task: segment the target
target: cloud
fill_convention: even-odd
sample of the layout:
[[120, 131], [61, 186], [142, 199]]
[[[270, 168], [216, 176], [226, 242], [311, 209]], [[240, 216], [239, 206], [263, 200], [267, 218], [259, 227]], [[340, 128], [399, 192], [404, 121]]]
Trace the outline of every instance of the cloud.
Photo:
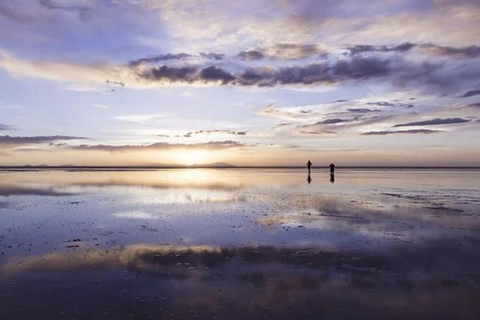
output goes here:
[[471, 58], [475, 58], [480, 57], [480, 47], [475, 45], [464, 47], [459, 47], [441, 46], [430, 44], [421, 45], [421, 50], [429, 54], [438, 56], [454, 58], [454, 59]]
[[336, 60], [322, 59], [318, 62], [294, 66], [257, 66], [230, 70], [225, 66], [196, 66], [192, 65], [182, 66], [167, 66], [167, 65], [144, 67], [134, 71], [140, 82], [152, 85], [174, 84], [189, 85], [209, 84], [214, 85], [226, 85], [246, 87], [252, 86], [259, 87], [294, 86], [313, 86], [337, 84], [349, 82], [356, 83], [364, 81], [373, 81], [382, 79], [387, 82], [398, 87], [413, 87], [427, 91], [444, 94], [446, 92], [455, 91], [458, 83], [451, 81], [452, 77], [459, 78], [465, 81], [469, 81], [477, 76], [477, 70], [470, 67], [461, 69], [448, 70], [449, 76], [443, 74], [443, 65], [438, 63], [425, 61], [419, 62], [409, 61], [399, 57], [355, 56]]
[[213, 66], [214, 65], [205, 67], [188, 65], [179, 67], [173, 66], [162, 65], [160, 66], [150, 67], [135, 71], [137, 76], [140, 80], [153, 83], [166, 84], [206, 84], [213, 83], [225, 85], [233, 81], [235, 77], [227, 71], [222, 69], [221, 67]]
[[468, 91], [464, 93], [464, 94], [459, 97], [461, 98], [466, 98], [477, 95], [480, 95], [480, 90], [470, 90], [472, 91]]
[[81, 63], [51, 60], [44, 60], [32, 61], [16, 58], [4, 50], [0, 50], [0, 68], [5, 70], [10, 74], [16, 77], [25, 77], [40, 78], [69, 83], [74, 83], [89, 86], [97, 86], [105, 84], [108, 79], [115, 79], [128, 78], [130, 73], [123, 68], [107, 63], [102, 62], [92, 63]]
[[246, 147], [247, 145], [239, 142], [230, 140], [224, 141], [212, 141], [204, 143], [191, 144], [171, 143], [164, 143], [162, 142], [145, 145], [106, 145], [102, 144], [98, 145], [87, 145], [69, 146], [68, 148], [76, 150], [95, 151], [121, 152], [128, 151], [160, 150], [177, 149], [214, 149], [212, 150], [228, 149]]
[[189, 132], [183, 136], [186, 137], [191, 137], [197, 135], [232, 135], [243, 136], [247, 135], [247, 131], [239, 131], [225, 130], [221, 130], [215, 129], [217, 130], [200, 130]]
[[456, 124], [468, 122], [470, 121], [469, 119], [457, 118], [447, 118], [443, 119], [437, 118], [435, 119], [422, 121], [414, 122], [399, 124], [394, 125], [393, 127], [415, 126], [420, 126], [437, 125], [452, 124]]
[[480, 47], [475, 45], [462, 47], [442, 46], [431, 44], [418, 44], [406, 42], [402, 44], [394, 46], [380, 45], [358, 45], [347, 47], [345, 49], [349, 51], [350, 55], [355, 55], [365, 53], [381, 52], [382, 53], [392, 52], [399, 53], [405, 53], [417, 49], [419, 52], [440, 57], [447, 57], [455, 59], [470, 58], [475, 58], [480, 57]]
[[314, 44], [303, 44], [285, 43], [281, 43], [274, 46], [259, 48], [251, 50], [243, 51], [239, 52], [236, 57], [242, 60], [248, 61], [261, 60], [267, 59], [270, 60], [291, 60], [302, 59], [317, 56], [322, 53], [325, 53], [318, 45]]
[[173, 54], [169, 53], [167, 54], [163, 54], [145, 58], [142, 58], [135, 60], [129, 62], [129, 65], [135, 67], [143, 64], [156, 63], [157, 63], [170, 60], [185, 60], [194, 57], [193, 55], [185, 53], [179, 53]]
[[381, 135], [400, 134], [431, 134], [433, 133], [444, 132], [440, 130], [419, 129], [414, 129], [412, 130], [408, 130], [388, 131], [371, 131], [362, 133], [362, 135]]
[[[347, 119], [332, 118], [320, 121], [312, 124], [302, 125], [297, 125], [293, 130], [294, 133], [299, 132], [303, 134], [322, 134], [328, 133], [328, 134], [348, 131], [366, 126], [369, 127], [374, 124], [382, 123], [394, 117], [394, 115], [386, 114], [388, 115], [368, 116], [355, 116], [351, 118]], [[332, 132], [332, 127], [336, 131]]]
[[378, 45], [358, 45], [346, 47], [347, 50], [349, 51], [350, 55], [354, 55], [369, 52], [405, 52], [410, 50], [416, 47], [418, 45], [411, 43], [407, 42], [396, 46]]
[[0, 131], [7, 131], [12, 129], [12, 127], [8, 125], [2, 124], [0, 122]]
[[250, 61], [255, 60], [261, 60], [266, 58], [265, 54], [261, 51], [255, 50], [251, 50], [247, 51], [242, 51], [238, 54], [238, 58], [242, 60]]
[[74, 140], [82, 140], [87, 138], [82, 137], [68, 136], [61, 136], [57, 135], [53, 136], [32, 136], [24, 137], [4, 135], [5, 136], [0, 136], [0, 147], [9, 147], [19, 145], [37, 144], [51, 142], [59, 141]]
[[[31, 61], [15, 58], [5, 51], [0, 51], [0, 67], [15, 76], [37, 77], [87, 86], [125, 86], [133, 88], [146, 88], [169, 85], [219, 86], [260, 87], [293, 86], [321, 86], [348, 83], [358, 83], [368, 81], [382, 81], [403, 89], [409, 87], [430, 93], [446, 94], [458, 91], [459, 87], [475, 81], [480, 74], [480, 68], [467, 63], [451, 64], [429, 59], [416, 61], [407, 59], [397, 55], [356, 55], [334, 59], [323, 56], [311, 61], [292, 65], [280, 62], [273, 65], [247, 65], [230, 60], [183, 61], [182, 59], [172, 62], [163, 60], [167, 55], [156, 57], [139, 59], [126, 65], [103, 63], [87, 63], [52, 61]], [[455, 82], [451, 79], [462, 79]]]
[[480, 102], [478, 103], [473, 103], [466, 106], [463, 107], [465, 108], [480, 108]]
[[390, 102], [383, 101], [379, 101], [377, 102], [367, 102], [366, 105], [371, 105], [385, 107], [383, 106], [391, 107], [395, 106], [395, 104]]
[[329, 119], [325, 120], [315, 123], [316, 124], [335, 124], [347, 122], [352, 121], [348, 119], [344, 119], [334, 118], [333, 119]]
[[374, 112], [378, 112], [380, 111], [376, 109], [362, 108], [350, 108], [346, 110], [353, 113], [367, 113]]

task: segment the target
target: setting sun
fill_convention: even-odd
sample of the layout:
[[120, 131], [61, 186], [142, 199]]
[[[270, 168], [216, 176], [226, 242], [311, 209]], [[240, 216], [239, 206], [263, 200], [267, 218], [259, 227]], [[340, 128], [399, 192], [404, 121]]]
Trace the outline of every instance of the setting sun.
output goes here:
[[197, 164], [207, 164], [211, 162], [215, 162], [213, 160], [212, 152], [207, 150], [183, 150], [178, 152], [175, 158], [175, 162], [181, 164], [187, 165], [189, 166]]

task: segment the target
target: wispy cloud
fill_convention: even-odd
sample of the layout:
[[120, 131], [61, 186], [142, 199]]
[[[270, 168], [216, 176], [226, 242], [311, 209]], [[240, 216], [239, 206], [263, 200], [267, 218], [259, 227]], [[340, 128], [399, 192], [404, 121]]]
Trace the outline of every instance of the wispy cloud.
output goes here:
[[87, 139], [83, 137], [67, 136], [54, 135], [56, 136], [28, 136], [24, 137], [20, 136], [13, 136], [5, 135], [0, 137], [0, 147], [12, 147], [20, 145], [38, 144], [42, 143], [46, 143], [58, 141], [75, 140], [80, 140]]
[[183, 135], [183, 137], [202, 136], [202, 135], [206, 136], [213, 135], [229, 135], [244, 136], [248, 135], [246, 131], [241, 131], [223, 130], [216, 129], [212, 130], [202, 130], [192, 131], [187, 133]]
[[477, 95], [480, 95], [480, 90], [470, 90], [472, 91], [468, 91], [464, 93], [464, 94], [459, 97], [463, 98], [466, 98]]
[[76, 150], [93, 151], [123, 152], [128, 151], [157, 150], [184, 149], [214, 149], [212, 150], [228, 149], [246, 147], [246, 144], [235, 141], [229, 140], [224, 141], [213, 141], [202, 143], [191, 144], [173, 143], [166, 143], [162, 142], [150, 144], [142, 145], [107, 145], [103, 144], [95, 145], [88, 145], [68, 146], [68, 148]]
[[402, 134], [431, 134], [433, 133], [444, 132], [440, 130], [420, 129], [413, 129], [411, 130], [407, 130], [387, 131], [371, 131], [362, 133], [362, 135], [372, 136], [373, 135], [381, 135]]
[[394, 125], [394, 127], [416, 126], [422, 126], [437, 125], [456, 124], [468, 122], [470, 121], [469, 119], [457, 118], [448, 118], [442, 119], [438, 118], [436, 119], [427, 120], [421, 121], [413, 122], [398, 124]]
[[2, 124], [0, 122], [0, 131], [7, 131], [12, 129], [12, 127], [8, 125]]

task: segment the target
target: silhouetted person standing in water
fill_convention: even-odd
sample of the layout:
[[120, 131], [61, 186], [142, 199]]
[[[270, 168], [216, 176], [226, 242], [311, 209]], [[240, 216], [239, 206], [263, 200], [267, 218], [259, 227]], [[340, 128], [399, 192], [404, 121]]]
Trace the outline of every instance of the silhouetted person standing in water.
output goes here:
[[308, 174], [312, 173], [311, 172], [311, 169], [312, 163], [309, 159], [307, 163], [307, 165], [306, 163], [308, 170]]
[[329, 166], [330, 168], [330, 173], [332, 173], [333, 175], [335, 168], [335, 166], [332, 162]]

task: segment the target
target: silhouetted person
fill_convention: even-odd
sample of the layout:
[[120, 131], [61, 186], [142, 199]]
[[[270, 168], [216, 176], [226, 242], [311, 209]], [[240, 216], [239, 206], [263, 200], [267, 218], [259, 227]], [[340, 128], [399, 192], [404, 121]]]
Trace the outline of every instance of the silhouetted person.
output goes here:
[[311, 169], [312, 163], [309, 159], [307, 163], [307, 165], [306, 163], [308, 170], [308, 174], [312, 173], [311, 172]]
[[308, 174], [307, 181], [309, 184], [311, 183], [312, 179], [310, 175], [311, 174]]
[[333, 172], [331, 172], [330, 175], [330, 182], [333, 183], [335, 182], [335, 177]]
[[334, 173], [335, 167], [336, 166], [332, 163], [329, 165], [330, 169], [330, 173]]

